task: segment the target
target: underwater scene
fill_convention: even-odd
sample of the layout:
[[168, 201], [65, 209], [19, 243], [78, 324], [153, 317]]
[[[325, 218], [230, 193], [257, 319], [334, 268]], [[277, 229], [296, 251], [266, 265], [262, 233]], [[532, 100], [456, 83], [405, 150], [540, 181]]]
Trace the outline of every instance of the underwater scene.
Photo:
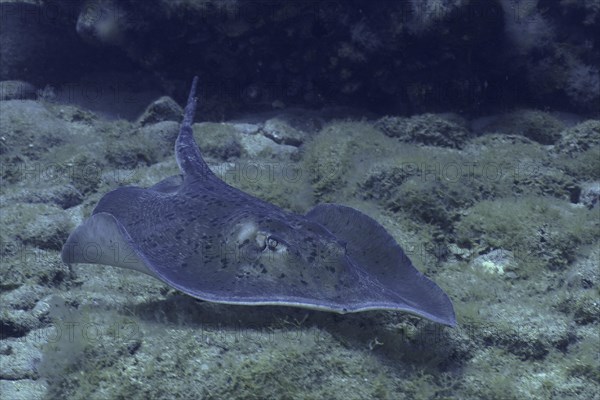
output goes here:
[[0, 0], [0, 399], [42, 399], [358, 399], [600, 399], [600, 0]]

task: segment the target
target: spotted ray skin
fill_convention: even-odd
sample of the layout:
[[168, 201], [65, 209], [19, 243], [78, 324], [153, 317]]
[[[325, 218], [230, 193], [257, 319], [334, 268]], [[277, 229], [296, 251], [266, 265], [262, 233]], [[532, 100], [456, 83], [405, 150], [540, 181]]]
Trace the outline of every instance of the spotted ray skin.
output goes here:
[[62, 260], [67, 263], [87, 263], [111, 265], [144, 272], [193, 297], [217, 303], [253, 305], [286, 305], [342, 313], [381, 309], [408, 312], [445, 325], [456, 326], [456, 320], [452, 304], [447, 295], [432, 281], [417, 271], [401, 248], [383, 227], [370, 217], [352, 208], [334, 204], [317, 205], [305, 215], [291, 213], [228, 185], [212, 173], [202, 156], [193, 136], [192, 126], [196, 105], [197, 78], [194, 78], [180, 131], [175, 146], [175, 153], [181, 174], [170, 177], [147, 189], [136, 187], [121, 187], [103, 196], [91, 216], [72, 232], [62, 250]]

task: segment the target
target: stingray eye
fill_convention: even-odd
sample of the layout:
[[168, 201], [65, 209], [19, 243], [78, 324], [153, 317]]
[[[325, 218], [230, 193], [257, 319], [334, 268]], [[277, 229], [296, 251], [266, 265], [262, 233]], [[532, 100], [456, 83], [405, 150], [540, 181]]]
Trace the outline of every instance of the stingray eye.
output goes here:
[[272, 237], [268, 237], [266, 241], [266, 243], [267, 247], [271, 250], [275, 250], [279, 244], [278, 240]]

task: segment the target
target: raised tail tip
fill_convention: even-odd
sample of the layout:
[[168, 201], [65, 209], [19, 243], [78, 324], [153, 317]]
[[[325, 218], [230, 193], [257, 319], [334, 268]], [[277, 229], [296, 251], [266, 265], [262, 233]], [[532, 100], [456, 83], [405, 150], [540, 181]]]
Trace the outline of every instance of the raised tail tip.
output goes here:
[[188, 98], [184, 113], [183, 125], [192, 125], [196, 108], [197, 99], [196, 96], [196, 92], [198, 80], [198, 76], [194, 76]]

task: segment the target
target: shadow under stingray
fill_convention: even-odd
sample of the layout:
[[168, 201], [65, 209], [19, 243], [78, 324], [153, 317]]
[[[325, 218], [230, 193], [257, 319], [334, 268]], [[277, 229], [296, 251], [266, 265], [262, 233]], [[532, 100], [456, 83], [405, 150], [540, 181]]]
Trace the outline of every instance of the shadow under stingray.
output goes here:
[[245, 336], [256, 340], [264, 336], [265, 344], [272, 333], [286, 331], [316, 335], [321, 332], [328, 334], [345, 347], [371, 351], [389, 364], [409, 363], [411, 368], [439, 368], [443, 370], [453, 369], [460, 366], [462, 357], [457, 339], [462, 334], [457, 330], [409, 314], [390, 311], [369, 311], [360, 313], [340, 314], [294, 307], [278, 306], [253, 306], [221, 304], [202, 301], [183, 294], [174, 293], [163, 300], [158, 300], [125, 307], [127, 311], [148, 324], [160, 324], [166, 327], [198, 329], [199, 332], [217, 332], [227, 335], [235, 335], [243, 340]]

